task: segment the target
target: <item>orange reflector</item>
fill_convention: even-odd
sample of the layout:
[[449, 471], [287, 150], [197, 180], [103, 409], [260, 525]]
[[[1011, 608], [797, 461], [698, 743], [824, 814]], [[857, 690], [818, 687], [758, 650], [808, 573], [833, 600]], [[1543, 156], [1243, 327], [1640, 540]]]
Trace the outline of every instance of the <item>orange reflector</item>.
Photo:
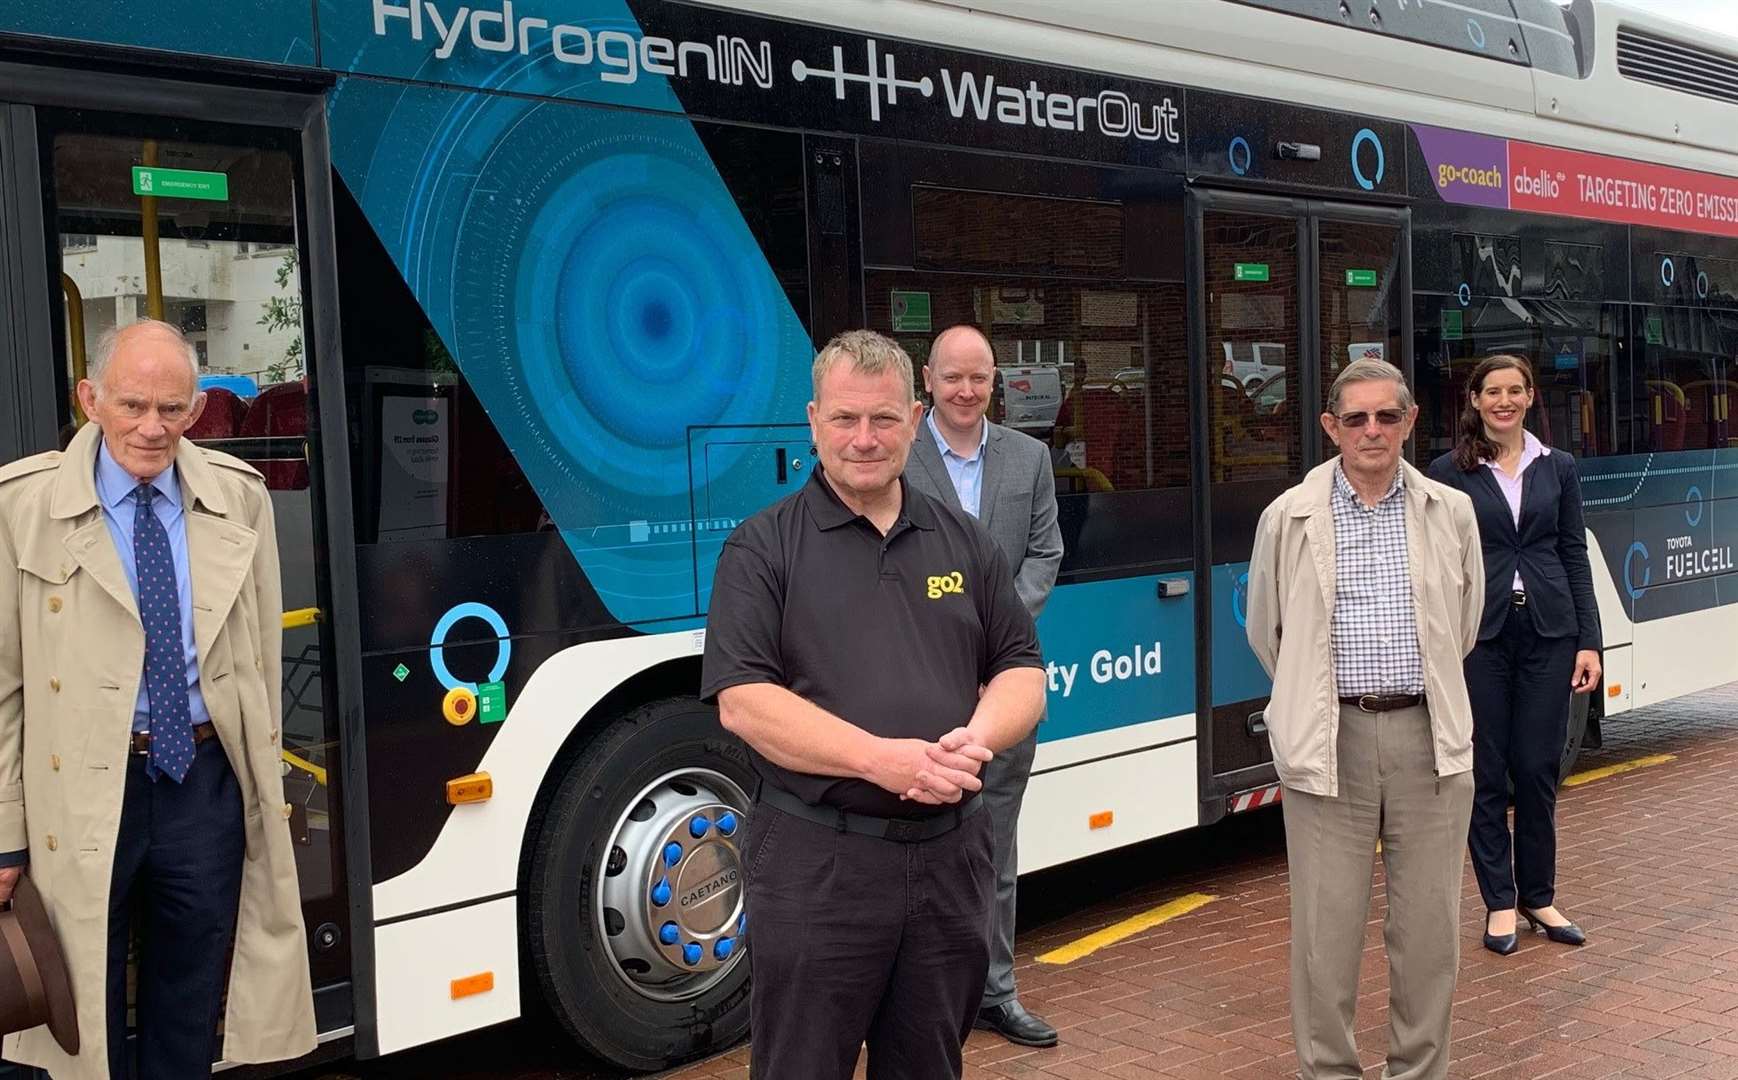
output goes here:
[[455, 1000], [465, 997], [492, 991], [494, 987], [494, 978], [492, 970], [450, 981], [451, 998]]
[[1094, 830], [1106, 828], [1113, 824], [1114, 816], [1114, 811], [1104, 811], [1089, 815], [1089, 829]]
[[1621, 684], [1613, 683], [1608, 689], [1608, 696], [1614, 698], [1621, 696], [1622, 690]]
[[453, 805], [486, 801], [492, 797], [492, 777], [487, 773], [474, 773], [448, 780], [446, 787], [447, 802]]

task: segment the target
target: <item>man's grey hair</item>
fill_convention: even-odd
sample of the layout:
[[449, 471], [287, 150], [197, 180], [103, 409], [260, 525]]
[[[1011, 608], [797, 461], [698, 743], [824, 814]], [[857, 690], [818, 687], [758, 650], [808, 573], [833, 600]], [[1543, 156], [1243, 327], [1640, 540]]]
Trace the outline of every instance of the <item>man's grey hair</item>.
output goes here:
[[1397, 367], [1383, 359], [1365, 357], [1351, 362], [1339, 372], [1332, 383], [1328, 401], [1328, 412], [1338, 414], [1344, 387], [1354, 383], [1372, 381], [1391, 381], [1397, 383], [1399, 407], [1409, 411], [1415, 402], [1403, 374]]
[[145, 318], [126, 324], [112, 327], [99, 336], [94, 351], [87, 363], [85, 376], [100, 393], [102, 386], [102, 376], [112, 360], [122, 334], [140, 328], [148, 328], [171, 337], [179, 346], [187, 359], [195, 393], [198, 392], [199, 367], [196, 349], [179, 328], [169, 323], [154, 319]]
[[880, 375], [890, 371], [899, 377], [907, 401], [916, 401], [913, 367], [910, 357], [897, 342], [873, 330], [859, 329], [844, 332], [834, 337], [817, 355], [812, 367], [813, 398], [819, 401], [821, 384], [825, 376], [839, 363], [848, 363], [853, 370], [869, 376]]

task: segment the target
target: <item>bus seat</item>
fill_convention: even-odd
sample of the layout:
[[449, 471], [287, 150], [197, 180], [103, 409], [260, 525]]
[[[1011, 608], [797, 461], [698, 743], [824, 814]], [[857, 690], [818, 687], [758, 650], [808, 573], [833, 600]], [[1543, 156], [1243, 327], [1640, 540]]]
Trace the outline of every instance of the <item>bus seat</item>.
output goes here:
[[1652, 436], [1652, 449], [1660, 451], [1682, 450], [1684, 446], [1688, 418], [1687, 397], [1676, 383], [1664, 380], [1647, 380]]
[[308, 466], [306, 452], [307, 418], [307, 387], [303, 380], [265, 386], [249, 408], [238, 433], [243, 437], [273, 440], [268, 456], [250, 457], [248, 461], [264, 475], [268, 488], [276, 490], [305, 490], [308, 486]]
[[198, 420], [184, 432], [185, 437], [196, 440], [230, 439], [236, 436], [249, 405], [232, 390], [222, 387], [213, 387], [205, 391], [206, 399], [205, 407]]

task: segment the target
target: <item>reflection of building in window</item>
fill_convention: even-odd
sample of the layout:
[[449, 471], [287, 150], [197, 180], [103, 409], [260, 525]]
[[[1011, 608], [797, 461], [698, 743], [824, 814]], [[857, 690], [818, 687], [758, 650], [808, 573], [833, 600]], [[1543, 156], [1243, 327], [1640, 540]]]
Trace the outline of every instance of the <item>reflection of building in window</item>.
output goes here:
[[[276, 378], [298, 378], [304, 373], [300, 364], [281, 365], [291, 337], [279, 331], [275, 336], [260, 321], [272, 299], [299, 295], [299, 279], [293, 274], [280, 286], [277, 271], [290, 246], [251, 244], [252, 252], [270, 251], [276, 258], [237, 259], [240, 249], [251, 248], [247, 242], [212, 240], [193, 241], [166, 237], [159, 242], [165, 319], [181, 327], [200, 352], [202, 369], [214, 374], [249, 374], [264, 382], [275, 363], [281, 370], [271, 373]], [[65, 233], [61, 237], [62, 266], [82, 294], [86, 347], [90, 349], [105, 330], [141, 318], [147, 311], [143, 244], [137, 237]]]

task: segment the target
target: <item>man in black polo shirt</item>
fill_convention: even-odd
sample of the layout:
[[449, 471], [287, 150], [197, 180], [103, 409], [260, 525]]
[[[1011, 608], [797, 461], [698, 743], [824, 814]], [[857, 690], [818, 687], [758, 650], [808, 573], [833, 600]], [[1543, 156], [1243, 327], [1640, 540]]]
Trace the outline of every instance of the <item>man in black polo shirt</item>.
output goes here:
[[870, 1077], [925, 1080], [961, 1074], [961, 1049], [975, 1019], [987, 968], [994, 881], [989, 816], [979, 813], [982, 764], [1029, 734], [1043, 708], [1044, 678], [1035, 630], [996, 543], [975, 521], [906, 486], [901, 476], [922, 409], [915, 399], [911, 362], [897, 343], [867, 330], [834, 338], [815, 359], [809, 418], [820, 465], [804, 488], [744, 522], [726, 543], [715, 574], [704, 661], [703, 694], [717, 700], [723, 725], [747, 742], [762, 785], [744, 837], [744, 872], [752, 970], [752, 1073], [756, 1080], [846, 1080], [867, 1040]]

